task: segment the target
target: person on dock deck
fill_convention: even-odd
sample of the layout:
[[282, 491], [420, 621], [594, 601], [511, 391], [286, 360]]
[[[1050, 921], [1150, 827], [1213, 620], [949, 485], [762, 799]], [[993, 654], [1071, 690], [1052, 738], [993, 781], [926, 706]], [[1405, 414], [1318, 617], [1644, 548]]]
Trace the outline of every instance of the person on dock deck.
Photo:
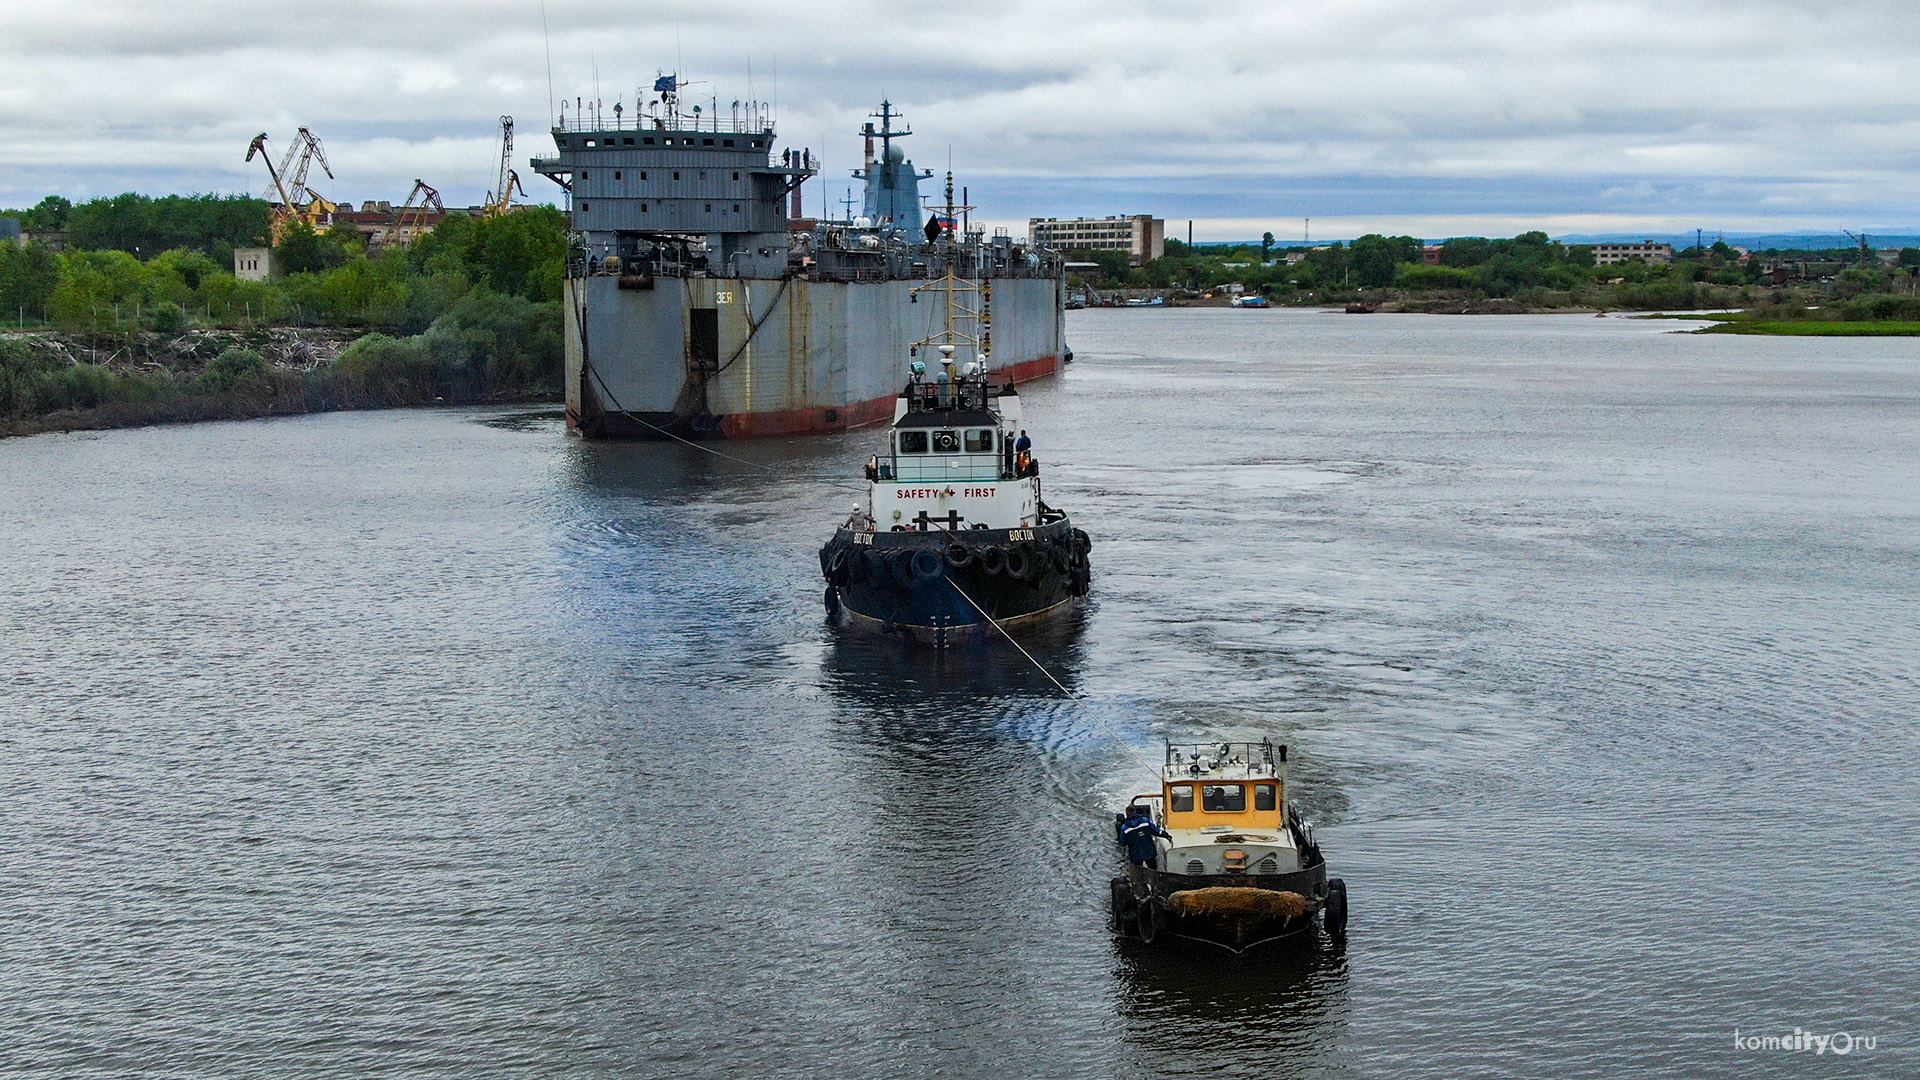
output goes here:
[[1157, 869], [1157, 847], [1154, 842], [1155, 837], [1171, 839], [1171, 835], [1153, 821], [1144, 805], [1136, 804], [1129, 807], [1127, 817], [1116, 825], [1119, 839], [1127, 848], [1129, 881], [1136, 898], [1144, 898], [1150, 890], [1146, 874], [1148, 868]]

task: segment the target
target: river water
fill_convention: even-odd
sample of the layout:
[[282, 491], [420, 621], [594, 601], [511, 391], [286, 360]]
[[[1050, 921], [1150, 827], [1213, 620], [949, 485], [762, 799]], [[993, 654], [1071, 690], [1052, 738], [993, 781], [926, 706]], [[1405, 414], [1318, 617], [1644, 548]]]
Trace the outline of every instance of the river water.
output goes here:
[[[1049, 496], [1094, 537], [1094, 604], [1032, 645], [1077, 703], [1001, 644], [939, 658], [829, 630], [814, 551], [852, 504], [875, 433], [724, 445], [770, 471], [679, 445], [583, 445], [548, 414], [397, 411], [20, 439], [0, 445], [0, 1075], [37, 1077], [750, 1076], [1887, 1076], [1920, 1073], [1920, 733], [1920, 350], [1911, 342], [1677, 336], [1675, 323], [1610, 318], [1365, 316], [1299, 311], [1123, 310], [1073, 313], [1075, 365], [1022, 392]], [[1107, 728], [1153, 757], [1160, 739], [1277, 737], [1294, 748], [1296, 792], [1354, 903], [1350, 939], [1241, 961], [1116, 942], [1105, 927], [1112, 810], [1152, 781]], [[1849, 1053], [1744, 1048], [1735, 1039], [1795, 1032], [1876, 1040]]]

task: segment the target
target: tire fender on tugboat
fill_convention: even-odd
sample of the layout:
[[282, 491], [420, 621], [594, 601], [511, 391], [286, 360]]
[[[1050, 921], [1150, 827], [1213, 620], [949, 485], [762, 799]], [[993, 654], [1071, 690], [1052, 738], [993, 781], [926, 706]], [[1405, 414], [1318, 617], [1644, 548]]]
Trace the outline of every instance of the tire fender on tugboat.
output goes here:
[[1143, 943], [1152, 944], [1159, 935], [1164, 917], [1157, 908], [1152, 897], [1138, 902], [1136, 918], [1136, 931], [1139, 938]]
[[1347, 890], [1343, 879], [1333, 878], [1327, 880], [1327, 894], [1324, 901], [1323, 924], [1328, 933], [1335, 938], [1344, 938], [1348, 917]]
[[1007, 551], [1005, 559], [1007, 575], [1024, 580], [1032, 577], [1034, 561], [1031, 553], [1026, 547], [1014, 546]]
[[942, 572], [943, 556], [933, 548], [919, 548], [909, 557], [908, 564], [913, 577], [918, 580], [927, 580], [939, 576]]
[[971, 548], [962, 543], [955, 541], [947, 546], [944, 556], [947, 564], [956, 569], [965, 568], [974, 561], [974, 554]]
[[999, 575], [1005, 571], [1007, 563], [1007, 550], [997, 546], [986, 548], [980, 551], [977, 558], [980, 569], [991, 575]]

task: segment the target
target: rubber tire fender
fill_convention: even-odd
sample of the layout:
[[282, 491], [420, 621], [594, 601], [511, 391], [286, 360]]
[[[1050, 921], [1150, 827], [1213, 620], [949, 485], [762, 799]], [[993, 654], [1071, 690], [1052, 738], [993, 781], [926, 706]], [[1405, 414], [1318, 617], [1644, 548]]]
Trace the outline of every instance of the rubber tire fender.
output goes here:
[[1164, 926], [1164, 917], [1150, 898], [1139, 903], [1136, 919], [1136, 934], [1143, 943], [1152, 944], [1158, 937]]
[[846, 583], [849, 573], [852, 554], [850, 547], [841, 547], [834, 550], [827, 559], [826, 578], [831, 584], [838, 585]]
[[944, 557], [947, 565], [956, 569], [965, 568], [974, 561], [974, 550], [962, 543], [956, 541], [947, 546], [944, 553]]
[[913, 578], [912, 563], [912, 553], [904, 550], [898, 550], [888, 555], [888, 567], [892, 582], [897, 586], [904, 587], [910, 584]]
[[1005, 571], [1007, 564], [1007, 555], [1005, 549], [997, 546], [983, 548], [976, 557], [980, 569], [991, 575], [999, 575]]
[[831, 620], [837, 622], [840, 614], [840, 603], [837, 588], [830, 584], [826, 589], [823, 599], [827, 616]]
[[1324, 904], [1323, 917], [1323, 924], [1328, 933], [1334, 938], [1344, 938], [1348, 919], [1348, 900], [1345, 882], [1339, 878], [1332, 878], [1327, 881], [1327, 893]]
[[941, 553], [930, 547], [916, 549], [908, 559], [908, 565], [913, 578], [917, 580], [928, 580], [940, 576], [943, 571], [943, 558]]
[[1110, 879], [1111, 905], [1111, 930], [1118, 935], [1128, 933], [1135, 916], [1134, 907], [1135, 902], [1126, 879], [1122, 877]]
[[1031, 577], [1034, 571], [1034, 559], [1032, 554], [1026, 547], [1016, 546], [1008, 549], [1006, 556], [1006, 572], [1015, 579], [1025, 580]]

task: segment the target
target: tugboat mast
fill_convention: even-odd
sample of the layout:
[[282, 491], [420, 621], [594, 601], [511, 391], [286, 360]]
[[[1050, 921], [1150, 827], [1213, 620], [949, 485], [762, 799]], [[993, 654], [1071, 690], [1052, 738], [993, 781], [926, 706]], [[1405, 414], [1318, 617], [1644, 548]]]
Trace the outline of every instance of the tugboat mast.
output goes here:
[[[985, 303], [978, 307], [969, 306], [964, 293], [984, 294], [981, 287], [958, 275], [953, 235], [957, 212], [972, 210], [972, 206], [955, 206], [953, 175], [951, 171], [946, 173], [943, 215], [930, 222], [927, 228], [929, 241], [940, 246], [945, 272], [941, 277], [911, 290], [913, 294], [936, 289], [945, 295], [944, 329], [932, 336], [912, 343], [912, 355], [925, 346], [940, 350], [944, 363], [961, 346], [972, 349], [973, 359], [986, 363], [990, 349], [990, 339], [983, 330]], [[970, 323], [976, 332], [971, 334], [964, 332], [962, 327]]]

